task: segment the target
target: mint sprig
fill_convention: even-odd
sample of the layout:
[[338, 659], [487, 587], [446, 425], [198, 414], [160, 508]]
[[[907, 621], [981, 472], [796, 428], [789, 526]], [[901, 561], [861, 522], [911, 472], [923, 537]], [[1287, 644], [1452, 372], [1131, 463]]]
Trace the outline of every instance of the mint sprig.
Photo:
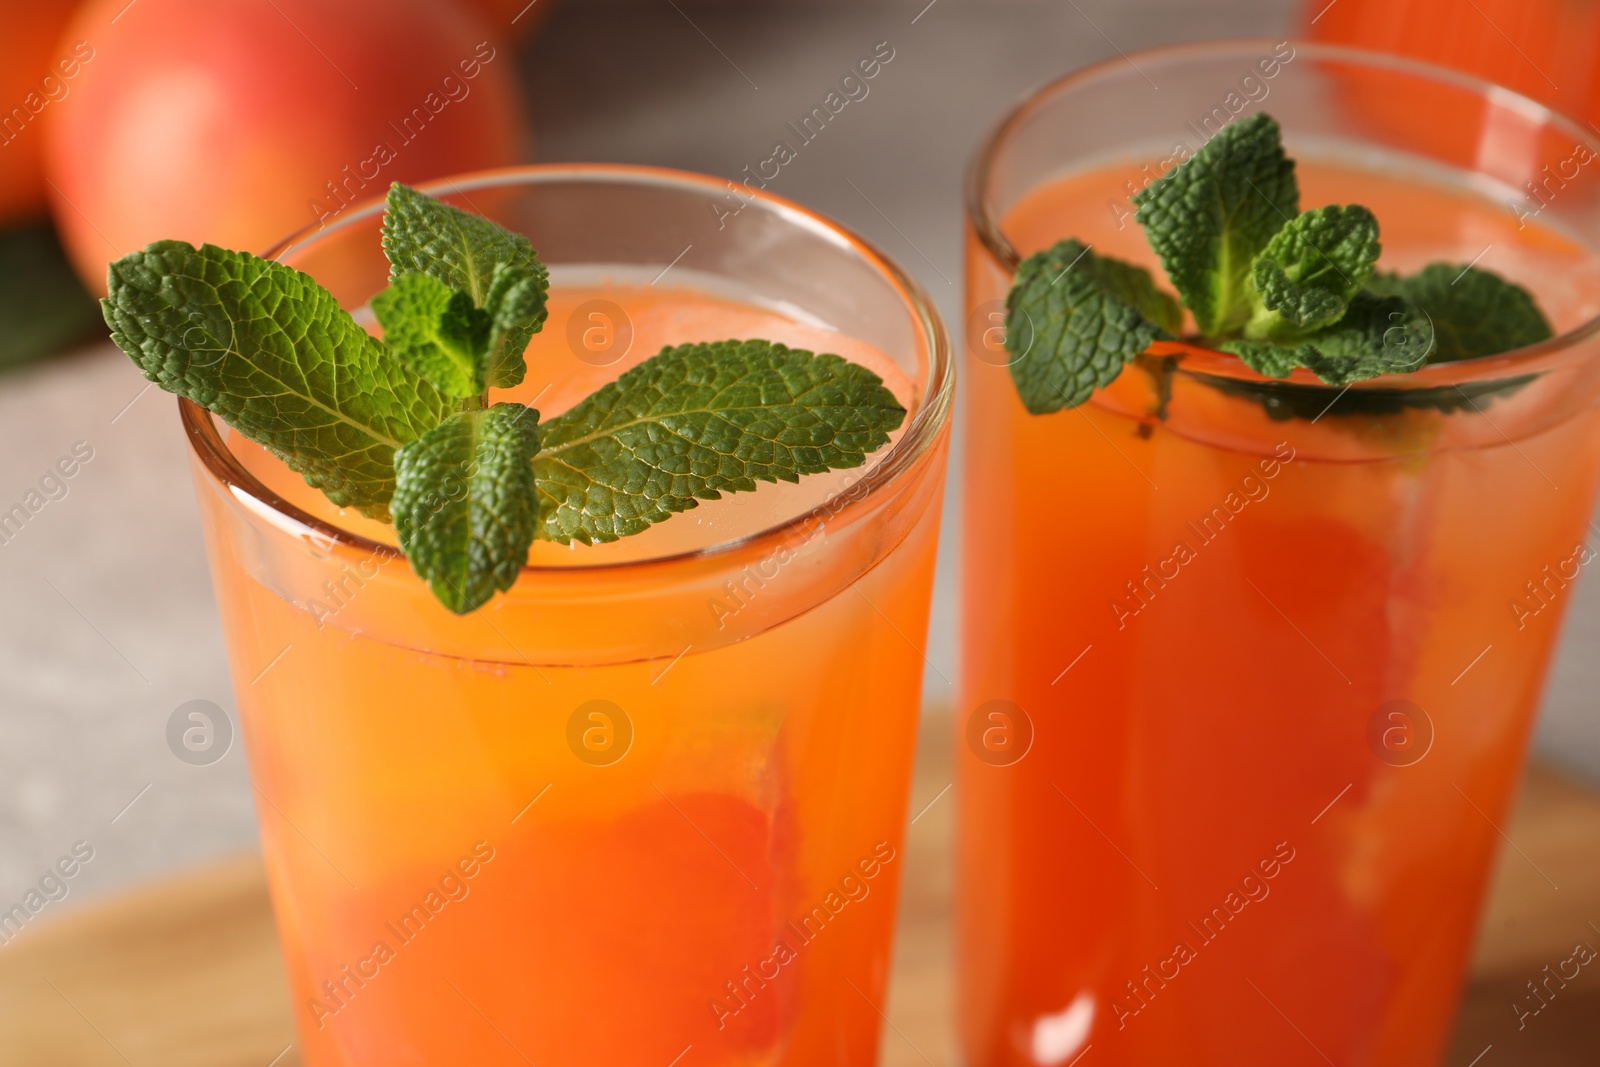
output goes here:
[[449, 399], [398, 361], [307, 274], [248, 254], [163, 240], [111, 263], [102, 309], [112, 337], [152, 382], [211, 410], [246, 437], [265, 446], [341, 507], [355, 507], [374, 518], [386, 518], [395, 483], [393, 453], [437, 424], [453, 410]]
[[526, 238], [397, 184], [391, 190], [382, 233], [392, 284], [371, 299], [384, 338], [372, 337], [309, 275], [245, 253], [162, 241], [112, 263], [102, 311], [115, 340], [152, 381], [209, 409], [246, 437], [267, 447], [336, 503], [394, 523], [400, 548], [443, 605], [458, 614], [472, 611], [515, 582], [535, 537], [562, 543], [614, 541], [725, 493], [861, 464], [902, 424], [906, 412], [874, 373], [841, 358], [754, 339], [668, 347], [541, 427], [539, 412], [516, 403], [489, 403], [488, 389], [517, 385], [525, 375], [524, 348], [545, 321], [548, 275]]
[[[1301, 213], [1293, 160], [1284, 153], [1278, 123], [1264, 113], [1228, 125], [1194, 155], [1135, 196], [1135, 216], [1198, 329], [1198, 343], [1234, 354], [1265, 377], [1287, 377], [1295, 368], [1306, 367], [1328, 384], [1341, 386], [1381, 375], [1410, 372], [1431, 363], [1495, 354], [1551, 337], [1550, 326], [1528, 291], [1485, 270], [1434, 264], [1409, 277], [1373, 273], [1381, 250], [1378, 222], [1365, 207], [1332, 205]], [[1006, 343], [1021, 401], [1035, 414], [1076, 406], [1116, 377], [1152, 340], [1178, 332], [1176, 308], [1142, 269], [1094, 254], [1070, 238], [1020, 264], [1008, 298]], [[1417, 390], [1418, 403], [1440, 406]]]
[[814, 353], [760, 340], [693, 344], [667, 348], [543, 425], [543, 449], [533, 464], [542, 504], [538, 537], [559, 543], [614, 541], [727, 492], [753, 491], [759, 482], [797, 482], [801, 475], [860, 466], [901, 425], [906, 412], [877, 375], [836, 355]]

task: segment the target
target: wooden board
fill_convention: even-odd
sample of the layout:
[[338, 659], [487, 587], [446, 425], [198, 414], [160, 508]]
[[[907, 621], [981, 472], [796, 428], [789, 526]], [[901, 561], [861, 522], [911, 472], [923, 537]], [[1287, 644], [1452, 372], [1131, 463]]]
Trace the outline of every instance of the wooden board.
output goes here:
[[[44, 1067], [294, 1067], [299, 1064], [260, 860], [245, 857], [212, 869], [174, 879], [70, 915], [0, 949], [0, 1063]], [[1482, 1055], [1477, 1067], [1591, 1067], [1600, 1062], [1600, 967], [1588, 967], [1520, 1031], [1511, 1005], [1526, 994], [1524, 983], [1567, 957], [1578, 940], [1600, 943], [1600, 795], [1542, 766], [1528, 773], [1500, 858], [1474, 959], [1473, 975], [1448, 1065], [1466, 1067]], [[946, 719], [930, 716], [924, 735], [911, 811], [920, 814], [909, 830], [902, 915], [883, 1043], [883, 1067], [955, 1065], [949, 930], [951, 802]]]
[[[258, 857], [246, 857], [203, 872], [163, 882], [28, 932], [0, 951], [0, 1064], [33, 1067], [266, 1067], [292, 1043], [290, 1008], [271, 918], [264, 871]], [[299, 1064], [291, 1050], [272, 1066]]]

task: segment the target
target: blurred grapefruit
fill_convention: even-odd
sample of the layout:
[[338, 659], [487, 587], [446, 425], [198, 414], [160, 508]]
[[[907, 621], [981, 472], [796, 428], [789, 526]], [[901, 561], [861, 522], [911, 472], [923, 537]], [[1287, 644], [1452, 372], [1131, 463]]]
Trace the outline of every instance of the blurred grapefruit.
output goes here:
[[83, 68], [69, 104], [47, 113], [45, 149], [53, 210], [76, 268], [90, 287], [103, 293], [106, 263], [155, 240], [173, 238], [259, 252], [297, 229], [336, 218], [351, 204], [382, 195], [391, 181], [414, 182], [519, 161], [523, 129], [511, 55], [471, 12], [441, 0], [172, 0], [91, 0], [69, 27], [65, 39], [89, 41], [96, 57]]
[[545, 17], [558, 0], [465, 0], [456, 0], [462, 5], [477, 11], [491, 31], [507, 38], [526, 37]]
[[78, 4], [76, 0], [34, 0], [25, 4], [6, 4], [3, 33], [0, 37], [0, 226], [27, 216], [44, 214], [47, 205], [42, 163], [42, 137], [38, 124], [45, 112], [66, 100], [74, 89], [81, 65], [69, 45], [66, 52], [58, 54], [57, 43]]

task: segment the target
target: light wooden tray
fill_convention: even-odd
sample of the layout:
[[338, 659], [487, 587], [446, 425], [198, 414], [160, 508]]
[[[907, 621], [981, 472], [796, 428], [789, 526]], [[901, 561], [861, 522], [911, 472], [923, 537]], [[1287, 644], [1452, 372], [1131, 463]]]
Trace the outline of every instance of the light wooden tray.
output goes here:
[[[67, 917], [0, 950], [0, 1063], [44, 1067], [287, 1067], [299, 1064], [260, 861], [252, 856], [149, 887]], [[1526, 995], [1525, 982], [1569, 956], [1576, 941], [1600, 942], [1600, 794], [1537, 765], [1529, 772], [1506, 835], [1449, 1063], [1453, 1067], [1593, 1067], [1600, 1062], [1600, 967], [1588, 967], [1520, 1032], [1511, 1005]], [[936, 717], [925, 730], [911, 812], [922, 812], [909, 831], [901, 922], [883, 1040], [883, 1067], [950, 1067], [956, 1063], [950, 1007], [953, 986], [949, 949], [951, 799], [948, 793], [948, 727]]]

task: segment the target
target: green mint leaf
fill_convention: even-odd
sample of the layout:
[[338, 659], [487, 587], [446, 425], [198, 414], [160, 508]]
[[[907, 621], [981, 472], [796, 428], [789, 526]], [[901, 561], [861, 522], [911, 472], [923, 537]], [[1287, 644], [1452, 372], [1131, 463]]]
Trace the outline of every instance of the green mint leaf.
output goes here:
[[1469, 266], [1433, 263], [1414, 275], [1378, 274], [1367, 285], [1376, 293], [1405, 297], [1422, 309], [1432, 321], [1437, 343], [1430, 362], [1445, 362], [1498, 354], [1545, 340], [1554, 335], [1550, 324], [1527, 290], [1489, 271]]
[[1250, 367], [1266, 377], [1279, 378], [1286, 377], [1296, 368], [1304, 365], [1304, 360], [1309, 353], [1310, 346], [1302, 344], [1283, 344], [1262, 340], [1237, 339], [1221, 342], [1218, 346], [1221, 350], [1235, 354]]
[[537, 523], [538, 507], [532, 461], [539, 448], [538, 412], [516, 403], [500, 403], [486, 409], [458, 413], [399, 450], [395, 456], [398, 479], [392, 505], [399, 542], [414, 571], [427, 582], [435, 595], [449, 610], [462, 615], [487, 602], [497, 590], [509, 590], [524, 565]]
[[384, 342], [403, 364], [453, 398], [480, 396], [486, 388], [485, 375], [491, 325], [490, 315], [477, 307], [467, 293], [452, 289], [433, 276], [410, 271], [395, 278], [389, 287], [373, 297], [371, 307], [385, 331]]
[[1024, 406], [1034, 415], [1080, 405], [1097, 389], [1110, 383], [1156, 336], [1178, 329], [1182, 312], [1174, 299], [1157, 289], [1147, 270], [1098, 255], [1076, 240], [1066, 240], [1021, 262], [1007, 301], [1006, 346], [1013, 358], [1009, 368]]
[[489, 314], [492, 324], [485, 376], [488, 386], [505, 389], [520, 383], [526, 372], [523, 354], [532, 335], [541, 329], [547, 316], [548, 273], [526, 238], [478, 215], [467, 213], [396, 182], [390, 189], [382, 234], [383, 249], [391, 264], [391, 282], [407, 272], [418, 272], [435, 277], [448, 287], [468, 294], [475, 305]]
[[1426, 315], [1411, 302], [1401, 297], [1383, 297], [1363, 292], [1353, 299], [1345, 316], [1335, 325], [1306, 339], [1302, 363], [1326, 383], [1339, 386], [1382, 375], [1414, 371], [1427, 362], [1434, 343], [1434, 331]]
[[1402, 297], [1383, 297], [1365, 291], [1354, 296], [1345, 315], [1333, 326], [1311, 334], [1300, 341], [1282, 344], [1245, 339], [1223, 342], [1218, 347], [1235, 354], [1259, 372], [1270, 377], [1284, 377], [1297, 366], [1308, 367], [1326, 383], [1340, 386], [1381, 375], [1414, 371], [1426, 362], [1435, 338], [1426, 314]]
[[1284, 154], [1278, 125], [1270, 116], [1260, 113], [1228, 124], [1188, 160], [1180, 164], [1134, 197], [1136, 217], [1203, 335], [1220, 337], [1240, 329], [1250, 317], [1254, 306], [1248, 283], [1252, 262], [1289, 218], [1298, 215], [1298, 190], [1293, 162]]
[[1274, 235], [1252, 264], [1251, 283], [1262, 305], [1245, 326], [1245, 336], [1251, 339], [1291, 340], [1337, 322], [1370, 275], [1380, 252], [1377, 221], [1366, 207], [1333, 205], [1308, 211], [1291, 219]]
[[538, 537], [560, 543], [614, 541], [727, 492], [751, 491], [761, 482], [797, 482], [800, 475], [859, 466], [902, 424], [906, 411], [875, 374], [838, 356], [799, 350], [759, 339], [670, 346], [542, 426], [543, 449], [533, 464], [542, 506]]
[[152, 381], [211, 410], [246, 437], [267, 447], [341, 507], [355, 506], [372, 517], [385, 518], [395, 483], [393, 453], [439, 423], [452, 409], [449, 400], [397, 362], [312, 278], [281, 264], [208, 245], [198, 249], [184, 242], [164, 241], [111, 263], [102, 311], [114, 339]]
[[492, 275], [485, 309], [491, 319], [490, 356], [488, 370], [490, 384], [498, 388], [508, 388], [520, 383], [526, 372], [524, 353], [533, 335], [542, 329], [547, 316], [548, 275], [543, 265], [535, 257], [532, 266], [522, 262], [498, 264]]
[[1135, 308], [1143, 318], [1157, 326], [1163, 333], [1174, 334], [1182, 327], [1183, 311], [1177, 299], [1157, 287], [1149, 271], [1144, 268], [1108, 257], [1096, 256], [1090, 251], [1095, 260], [1094, 270], [1108, 294]]

